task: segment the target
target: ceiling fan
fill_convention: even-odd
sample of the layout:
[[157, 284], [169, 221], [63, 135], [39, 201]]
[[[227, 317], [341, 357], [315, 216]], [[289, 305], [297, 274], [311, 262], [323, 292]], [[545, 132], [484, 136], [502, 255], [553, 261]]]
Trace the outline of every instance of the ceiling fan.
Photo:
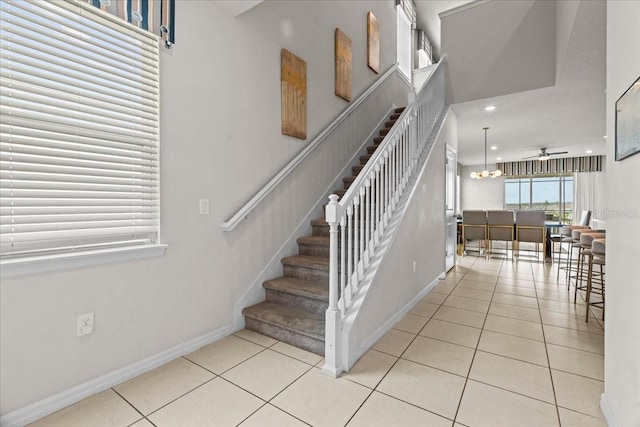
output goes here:
[[550, 159], [550, 156], [556, 155], [567, 154], [568, 152], [569, 151], [555, 152], [546, 152], [547, 148], [541, 148], [541, 150], [539, 154], [532, 156], [526, 157], [523, 159], [529, 159], [536, 158], [541, 161], [545, 161]]

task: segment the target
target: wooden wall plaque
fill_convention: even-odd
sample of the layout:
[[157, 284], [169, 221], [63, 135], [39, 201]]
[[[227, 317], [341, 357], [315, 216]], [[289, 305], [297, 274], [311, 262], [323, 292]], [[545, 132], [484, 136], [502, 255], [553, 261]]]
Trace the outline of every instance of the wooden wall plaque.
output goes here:
[[352, 44], [351, 39], [344, 34], [338, 27], [335, 31], [335, 94], [347, 101], [351, 101], [352, 60]]
[[292, 136], [301, 139], [306, 139], [307, 113], [307, 93], [306, 70], [306, 62], [287, 50], [282, 48], [281, 53], [281, 112], [282, 134]]
[[367, 15], [367, 31], [368, 67], [377, 73], [379, 73], [380, 41], [380, 37], [379, 22], [370, 10]]

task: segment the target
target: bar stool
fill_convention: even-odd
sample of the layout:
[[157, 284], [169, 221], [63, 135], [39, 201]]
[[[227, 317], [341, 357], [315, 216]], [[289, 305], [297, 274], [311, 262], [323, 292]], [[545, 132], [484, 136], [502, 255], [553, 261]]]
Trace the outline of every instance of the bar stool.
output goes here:
[[[606, 233], [592, 233], [582, 232], [580, 236], [579, 253], [577, 268], [578, 272], [576, 276], [576, 283], [574, 293], [574, 304], [576, 303], [578, 290], [587, 290], [587, 283], [582, 284], [588, 277], [589, 272], [587, 269], [589, 265], [591, 265], [593, 256], [591, 249], [593, 240], [606, 237]], [[585, 264], [585, 257], [587, 262]], [[584, 276], [586, 272], [587, 277]]]
[[[572, 229], [571, 233], [572, 237], [571, 236], [572, 241], [571, 242], [568, 256], [566, 273], [567, 277], [567, 290], [570, 290], [570, 285], [571, 279], [578, 279], [578, 265], [572, 267], [573, 253], [576, 248], [578, 251], [578, 257], [576, 261], [579, 262], [580, 250], [580, 236], [583, 234], [604, 233], [604, 230], [595, 230], [588, 228], [590, 229]], [[574, 276], [571, 274], [573, 273], [577, 274]]]
[[[605, 286], [604, 273], [606, 245], [606, 239], [604, 238], [593, 239], [591, 249], [592, 257], [590, 258], [587, 282], [586, 298], [585, 298], [587, 307], [586, 322], [588, 322], [589, 314], [589, 306], [602, 304], [603, 312], [602, 318], [604, 321], [605, 299]], [[600, 265], [599, 280], [594, 281], [593, 264]], [[601, 294], [602, 302], [590, 302], [591, 293]], [[593, 286], [594, 283], [599, 284], [600, 288], [595, 290]]]
[[560, 232], [560, 236], [556, 236], [555, 238], [552, 238], [552, 242], [556, 242], [560, 244], [560, 248], [558, 252], [558, 258], [557, 262], [558, 266], [557, 273], [557, 280], [559, 280], [559, 276], [560, 270], [567, 270], [568, 265], [569, 261], [569, 257], [568, 255], [564, 268], [561, 264], [561, 255], [564, 243], [568, 243], [568, 248], [567, 253], [570, 254], [571, 253], [572, 237], [572, 229], [591, 229], [587, 226], [575, 225], [566, 225], [561, 228]]

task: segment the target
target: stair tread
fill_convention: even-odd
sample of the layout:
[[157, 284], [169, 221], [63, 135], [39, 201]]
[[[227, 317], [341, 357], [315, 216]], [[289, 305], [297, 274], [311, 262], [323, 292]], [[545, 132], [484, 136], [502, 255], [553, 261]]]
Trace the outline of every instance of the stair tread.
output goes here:
[[328, 246], [329, 244], [329, 237], [327, 236], [315, 236], [312, 235], [308, 236], [304, 236], [300, 237], [297, 239], [297, 243], [300, 244], [320, 246]]
[[243, 309], [244, 315], [278, 327], [294, 331], [300, 334], [324, 341], [324, 328], [325, 330], [324, 314], [316, 314], [300, 308], [288, 306], [269, 301], [266, 301]]
[[317, 218], [319, 219], [315, 219], [311, 220], [311, 225], [322, 226], [326, 226], [328, 225], [325, 219], [323, 218]]
[[311, 269], [320, 270], [324, 270], [328, 271], [329, 267], [329, 258], [315, 256], [303, 255], [294, 255], [296, 256], [286, 257], [281, 260], [282, 264], [303, 267]]
[[328, 302], [329, 298], [329, 289], [326, 284], [290, 277], [280, 277], [274, 279], [268, 280], [263, 283], [263, 288], [277, 291], [305, 297]]

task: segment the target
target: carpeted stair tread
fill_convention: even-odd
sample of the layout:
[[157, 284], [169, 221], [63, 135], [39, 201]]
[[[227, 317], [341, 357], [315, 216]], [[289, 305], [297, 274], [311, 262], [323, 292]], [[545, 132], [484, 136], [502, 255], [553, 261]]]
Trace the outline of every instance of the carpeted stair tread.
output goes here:
[[243, 309], [243, 314], [247, 316], [277, 327], [293, 331], [299, 334], [308, 336], [318, 340], [324, 341], [324, 330], [325, 328], [324, 315], [312, 313], [306, 310], [291, 306], [287, 306], [269, 301], [266, 301]]
[[290, 265], [292, 266], [303, 267], [309, 269], [328, 271], [329, 269], [329, 259], [327, 258], [314, 256], [302, 255], [295, 255], [297, 256], [286, 257], [281, 260], [282, 264]]
[[377, 145], [381, 143], [384, 139], [384, 137], [377, 137], [373, 138], [373, 141], [375, 145]]
[[268, 280], [263, 283], [263, 288], [282, 292], [328, 302], [329, 298], [329, 287], [325, 284], [296, 278], [286, 277], [280, 277], [274, 279]]
[[402, 113], [405, 109], [405, 107], [399, 107], [395, 109], [394, 112], [397, 113]]
[[312, 236], [303, 236], [298, 238], [297, 241], [298, 244], [310, 245], [321, 246], [328, 246], [329, 244], [329, 237], [327, 236], [316, 236], [310, 235]]
[[324, 218], [317, 218], [319, 219], [314, 219], [311, 221], [311, 225], [320, 226], [329, 226]]
[[395, 123], [395, 120], [392, 120], [385, 122], [385, 127], [391, 128]]
[[393, 113], [390, 117], [391, 120], [396, 120], [400, 117], [401, 113]]

